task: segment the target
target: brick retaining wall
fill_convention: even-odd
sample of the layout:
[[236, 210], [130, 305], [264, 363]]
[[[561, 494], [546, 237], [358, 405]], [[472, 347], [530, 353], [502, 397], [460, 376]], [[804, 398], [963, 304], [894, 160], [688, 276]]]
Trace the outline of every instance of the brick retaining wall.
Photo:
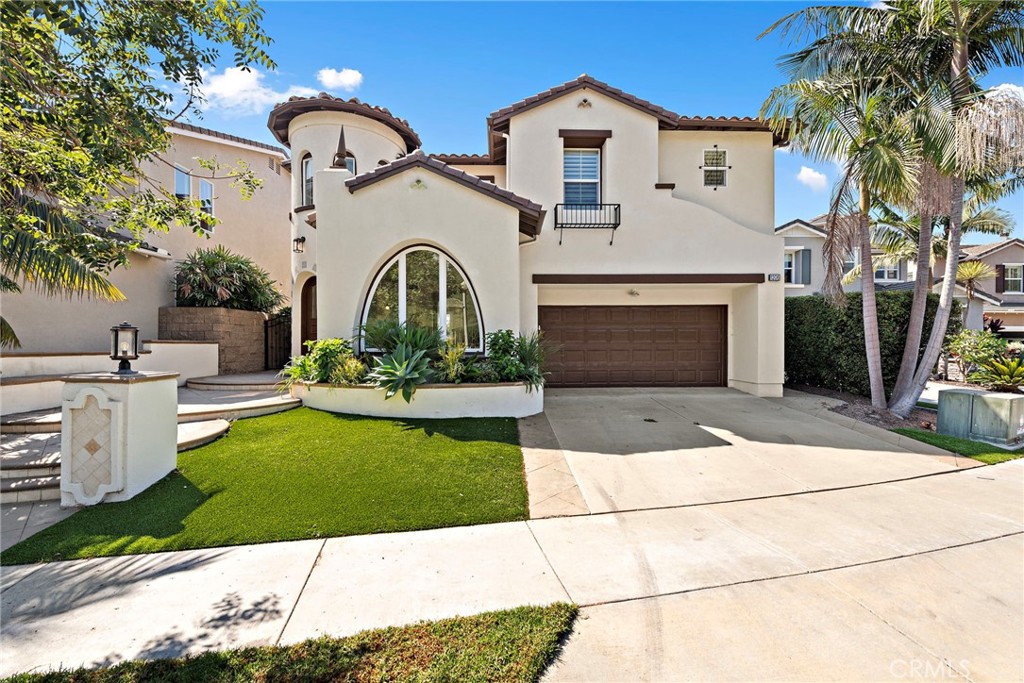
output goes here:
[[263, 371], [265, 366], [265, 321], [267, 316], [262, 313], [221, 308], [163, 307], [159, 309], [159, 340], [213, 341], [219, 343], [219, 356], [218, 360], [219, 374], [239, 374]]

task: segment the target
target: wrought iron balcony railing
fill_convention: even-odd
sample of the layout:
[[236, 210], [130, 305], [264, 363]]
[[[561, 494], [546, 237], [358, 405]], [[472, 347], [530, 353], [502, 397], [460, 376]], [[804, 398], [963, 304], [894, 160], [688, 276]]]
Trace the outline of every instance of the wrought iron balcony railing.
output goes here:
[[612, 235], [609, 244], [613, 244], [614, 232], [620, 224], [620, 204], [593, 204], [567, 203], [555, 205], [555, 227], [559, 232], [559, 244], [562, 243], [562, 230], [567, 229], [611, 229]]

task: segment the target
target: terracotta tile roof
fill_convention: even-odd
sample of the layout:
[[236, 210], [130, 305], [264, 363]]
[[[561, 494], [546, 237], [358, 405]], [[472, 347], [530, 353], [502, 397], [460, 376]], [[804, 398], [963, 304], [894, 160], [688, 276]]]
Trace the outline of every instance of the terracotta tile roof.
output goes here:
[[650, 114], [664, 123], [664, 127], [672, 128], [680, 117], [671, 111], [613, 87], [586, 74], [582, 74], [577, 78], [493, 112], [488, 118], [490, 127], [502, 127], [513, 116], [568, 93], [585, 88], [590, 88], [604, 95]]
[[288, 146], [288, 126], [291, 120], [301, 114], [313, 111], [336, 111], [357, 114], [379, 121], [398, 133], [406, 143], [407, 151], [419, 148], [421, 144], [420, 138], [406, 120], [396, 117], [387, 109], [362, 102], [356, 98], [346, 99], [334, 97], [322, 91], [319, 95], [311, 97], [290, 97], [286, 102], [277, 104], [269, 115], [268, 126], [281, 143]]
[[430, 154], [429, 157], [447, 164], [470, 165], [490, 165], [495, 163], [488, 154], [481, 155], [477, 154]]
[[165, 124], [170, 127], [208, 136], [222, 139], [228, 141], [256, 147], [270, 151], [286, 157], [286, 151], [279, 147], [258, 141], [241, 137], [207, 128], [183, 122], [177, 121], [166, 120]]
[[[758, 119], [750, 117], [722, 117], [682, 116], [660, 106], [632, 95], [583, 73], [577, 78], [493, 112], [488, 119], [490, 157], [498, 164], [505, 163], [506, 143], [500, 133], [508, 131], [509, 121], [513, 116], [572, 92], [583, 89], [590, 89], [651, 115], [657, 119], [662, 130], [707, 130], [730, 131], [770, 131], [769, 127]], [[788, 139], [786, 134], [773, 134], [773, 145], [787, 145]]]
[[520, 210], [520, 231], [530, 236], [536, 236], [544, 219], [545, 212], [541, 205], [451, 166], [439, 160], [426, 155], [420, 150], [347, 180], [344, 182], [351, 193], [411, 168], [422, 168], [475, 190]]

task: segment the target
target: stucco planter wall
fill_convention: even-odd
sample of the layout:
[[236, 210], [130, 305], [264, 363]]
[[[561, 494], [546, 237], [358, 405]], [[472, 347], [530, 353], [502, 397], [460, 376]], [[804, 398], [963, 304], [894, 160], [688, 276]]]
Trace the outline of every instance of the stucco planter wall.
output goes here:
[[505, 417], [524, 417], [543, 412], [543, 389], [528, 392], [523, 383], [496, 384], [424, 385], [418, 387], [410, 403], [406, 403], [399, 395], [386, 400], [384, 391], [369, 386], [341, 387], [319, 384], [297, 384], [292, 387], [293, 396], [300, 398], [307, 407], [330, 412], [383, 417], [404, 418]]
[[163, 307], [159, 311], [159, 339], [164, 340], [179, 340], [215, 342], [219, 344], [218, 365], [219, 374], [237, 374], [263, 371], [265, 364], [265, 313], [219, 308]]

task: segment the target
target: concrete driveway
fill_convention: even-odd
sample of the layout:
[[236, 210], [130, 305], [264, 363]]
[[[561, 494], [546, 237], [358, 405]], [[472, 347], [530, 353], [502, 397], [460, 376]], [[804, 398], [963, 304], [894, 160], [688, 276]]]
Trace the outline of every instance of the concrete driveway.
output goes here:
[[730, 389], [557, 389], [546, 392], [544, 414], [522, 421], [521, 430], [533, 518], [657, 508], [761, 498], [900, 480], [974, 466], [975, 462], [823, 410], [832, 399], [796, 393], [782, 399], [761, 399]]

